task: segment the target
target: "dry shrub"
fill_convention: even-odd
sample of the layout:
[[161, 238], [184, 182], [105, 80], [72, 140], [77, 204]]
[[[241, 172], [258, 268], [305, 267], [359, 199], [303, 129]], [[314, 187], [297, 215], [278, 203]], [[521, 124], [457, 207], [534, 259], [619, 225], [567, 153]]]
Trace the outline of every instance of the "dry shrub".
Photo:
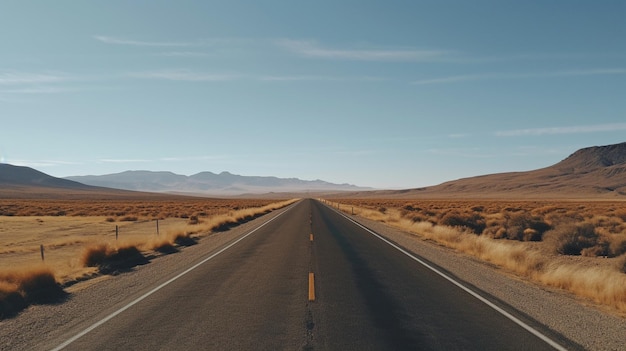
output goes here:
[[116, 274], [123, 271], [127, 271], [136, 266], [148, 263], [149, 261], [139, 250], [136, 246], [132, 245], [118, 248], [114, 248], [107, 244], [99, 244], [97, 245], [86, 248], [83, 253], [82, 260], [83, 264], [88, 267], [97, 267], [101, 273], [108, 274]]
[[618, 260], [618, 268], [622, 273], [626, 273], [626, 256], [625, 254], [619, 262]]
[[551, 245], [557, 253], [568, 255], [581, 255], [583, 250], [595, 246], [598, 241], [598, 236], [595, 231], [595, 227], [589, 223], [576, 224], [572, 223], [562, 224], [545, 233], [545, 241]]
[[191, 246], [197, 244], [197, 240], [195, 238], [191, 237], [189, 233], [183, 233], [185, 234], [180, 234], [176, 235], [173, 242], [179, 246]]
[[[411, 220], [412, 214], [406, 212], [404, 220], [389, 219], [396, 208], [403, 212], [408, 209], [398, 205], [394, 206], [391, 200], [385, 203], [387, 210], [385, 215], [375, 210], [383, 204], [378, 200], [368, 209], [355, 206], [355, 213], [378, 221], [391, 223], [395, 226], [413, 233], [424, 239], [433, 241], [479, 258], [546, 285], [564, 289], [578, 295], [617, 309], [626, 313], [626, 254], [622, 253], [623, 257], [616, 260], [618, 267], [588, 267], [586, 261], [576, 264], [555, 260], [542, 249], [545, 245], [551, 245], [554, 251], [571, 252], [577, 255], [584, 254], [591, 255], [603, 252], [608, 247], [609, 255], [616, 255], [626, 249], [626, 235], [619, 234], [605, 235], [599, 232], [592, 223], [576, 223], [580, 218], [591, 218], [598, 213], [606, 213], [606, 204], [600, 203], [587, 206], [578, 206], [574, 203], [557, 206], [541, 206], [538, 211], [532, 210], [531, 205], [524, 202], [523, 206], [507, 206], [511, 210], [516, 209], [515, 213], [508, 213], [508, 219], [503, 212], [504, 206], [486, 205], [482, 214], [486, 219], [487, 227], [484, 232], [500, 233], [504, 238], [507, 221], [514, 218], [510, 223], [525, 227], [522, 231], [523, 236], [531, 237], [550, 227], [543, 236], [545, 243], [530, 244], [516, 241], [493, 240], [487, 235], [475, 236], [467, 227], [461, 226], [452, 227], [434, 224], [430, 222], [415, 222]], [[450, 201], [447, 208], [440, 201], [420, 202], [420, 207], [436, 212], [441, 219], [447, 214], [470, 208]], [[574, 211], [596, 211], [577, 215]], [[550, 215], [554, 222], [547, 220]]]
[[107, 244], [102, 243], [87, 247], [83, 252], [81, 259], [81, 261], [85, 267], [96, 267], [103, 263], [107, 258], [111, 256], [114, 250], [111, 246]]
[[14, 315], [31, 304], [36, 304], [55, 303], [64, 298], [66, 294], [56, 280], [53, 272], [47, 266], [38, 266], [21, 269], [5, 270], [0, 272], [0, 318], [6, 318]]
[[445, 214], [441, 219], [439, 224], [452, 227], [464, 227], [470, 229], [473, 233], [477, 234], [481, 234], [486, 227], [486, 223], [484, 218], [478, 213], [462, 214], [456, 211]]
[[614, 307], [622, 311], [626, 311], [626, 276], [614, 270], [609, 270], [598, 267], [588, 267], [574, 264], [564, 265], [559, 265], [552, 263], [542, 274], [538, 276], [538, 280], [547, 285], [552, 286], [570, 291], [580, 296], [586, 297], [591, 299], [598, 303]]
[[196, 215], [192, 215], [191, 217], [190, 215], [188, 222], [186, 222], [190, 225], [196, 225], [200, 223], [201, 223], [198, 216]]
[[620, 235], [622, 236], [616, 236], [612, 238], [611, 238], [610, 242], [609, 247], [610, 256], [614, 256], [613, 257], [622, 255], [626, 253], [626, 236]]
[[167, 240], [162, 241], [153, 245], [153, 249], [158, 252], [165, 254], [170, 254], [178, 252], [178, 249], [171, 243]]

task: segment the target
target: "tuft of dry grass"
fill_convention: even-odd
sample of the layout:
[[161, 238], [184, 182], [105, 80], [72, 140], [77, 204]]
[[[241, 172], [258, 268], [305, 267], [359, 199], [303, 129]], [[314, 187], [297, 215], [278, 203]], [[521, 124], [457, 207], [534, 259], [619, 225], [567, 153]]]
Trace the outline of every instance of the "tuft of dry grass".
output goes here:
[[84, 251], [81, 259], [84, 265], [88, 267], [97, 267], [101, 273], [110, 274], [116, 274], [122, 271], [126, 271], [136, 266], [148, 263], [149, 261], [140, 251], [136, 246], [130, 245], [119, 247], [113, 247], [107, 244], [98, 244], [93, 246], [87, 247]]
[[53, 272], [46, 266], [41, 265], [33, 267], [18, 269], [3, 269], [0, 273], [0, 319], [10, 317], [16, 314], [29, 305], [34, 304], [56, 303], [65, 297], [65, 293], [57, 282]]

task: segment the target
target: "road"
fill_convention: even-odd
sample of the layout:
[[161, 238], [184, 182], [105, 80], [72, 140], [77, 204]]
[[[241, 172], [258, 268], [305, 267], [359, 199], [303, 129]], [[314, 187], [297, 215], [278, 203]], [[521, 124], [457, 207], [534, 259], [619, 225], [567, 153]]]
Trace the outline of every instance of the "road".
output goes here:
[[[515, 311], [507, 311], [521, 320], [532, 333], [432, 270], [322, 203], [312, 200], [304, 200], [220, 251], [212, 253], [196, 265], [124, 305], [104, 318], [84, 324], [78, 323], [61, 334], [63, 342], [51, 346], [67, 350], [186, 350], [191, 349], [214, 350], [555, 350], [548, 342], [559, 337]], [[568, 342], [560, 338], [559, 345]]]

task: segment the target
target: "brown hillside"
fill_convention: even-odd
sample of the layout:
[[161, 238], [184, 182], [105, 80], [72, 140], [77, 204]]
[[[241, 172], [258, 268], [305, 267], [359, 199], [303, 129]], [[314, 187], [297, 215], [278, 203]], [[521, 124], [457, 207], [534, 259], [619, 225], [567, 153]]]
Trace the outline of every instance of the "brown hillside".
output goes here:
[[532, 171], [494, 174], [461, 179], [426, 188], [404, 190], [400, 191], [366, 192], [355, 193], [351, 196], [362, 197], [410, 198], [422, 197], [427, 198], [512, 198], [575, 198], [626, 199], [626, 142], [618, 144], [585, 148], [577, 151], [562, 161], [552, 166]]
[[156, 198], [172, 197], [173, 195], [154, 194], [113, 189], [100, 187], [90, 186], [74, 181], [53, 177], [44, 173], [28, 167], [16, 166], [5, 164], [0, 164], [0, 199], [113, 199]]

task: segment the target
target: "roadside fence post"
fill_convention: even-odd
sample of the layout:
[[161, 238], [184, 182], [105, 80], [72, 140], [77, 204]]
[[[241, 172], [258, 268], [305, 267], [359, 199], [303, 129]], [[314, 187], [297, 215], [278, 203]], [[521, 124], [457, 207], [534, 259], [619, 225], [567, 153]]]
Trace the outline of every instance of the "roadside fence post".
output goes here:
[[44, 246], [42, 243], [40, 246], [41, 258], [43, 262], [44, 260]]

